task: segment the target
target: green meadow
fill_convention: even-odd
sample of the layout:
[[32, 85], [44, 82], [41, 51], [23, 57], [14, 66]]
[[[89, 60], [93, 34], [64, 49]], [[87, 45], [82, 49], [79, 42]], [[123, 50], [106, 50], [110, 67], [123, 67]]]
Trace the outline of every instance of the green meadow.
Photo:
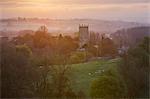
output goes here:
[[104, 73], [109, 70], [113, 70], [115, 73], [116, 74], [118, 75], [119, 74], [117, 70], [117, 64], [118, 64], [120, 59], [116, 58], [118, 59], [104, 60], [100, 60], [92, 61], [85, 63], [75, 64], [71, 65], [72, 69], [71, 67], [71, 83], [73, 84], [71, 84], [74, 91], [77, 92], [81, 91], [85, 92], [85, 95], [89, 96], [90, 86], [91, 82], [95, 79], [99, 77]]

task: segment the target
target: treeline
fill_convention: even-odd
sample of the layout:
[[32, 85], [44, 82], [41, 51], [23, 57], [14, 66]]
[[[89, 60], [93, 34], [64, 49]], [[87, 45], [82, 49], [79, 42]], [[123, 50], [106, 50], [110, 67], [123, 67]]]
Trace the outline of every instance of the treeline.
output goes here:
[[98, 49], [95, 48], [97, 52], [95, 54], [95, 51], [93, 45], [97, 43], [94, 42], [98, 42], [97, 46], [103, 46], [104, 50], [103, 55], [109, 55], [113, 53], [109, 52], [111, 49], [110, 42], [113, 42], [109, 39], [104, 39], [102, 43], [99, 42], [102, 42], [95, 39], [91, 40], [88, 46], [85, 46], [86, 51], [78, 51], [79, 45], [79, 41], [78, 37], [73, 38], [69, 36], [64, 36], [61, 34], [58, 36], [51, 36], [48, 32], [47, 28], [45, 26], [41, 26], [34, 34], [26, 34], [22, 36], [18, 36], [14, 38], [10, 41], [6, 38], [1, 38], [1, 82], [1, 91], [2, 89], [1, 97], [4, 98], [12, 98], [31, 97], [29, 98], [35, 97], [46, 98], [77, 97], [85, 97], [84, 92], [80, 91], [81, 92], [73, 92], [72, 88], [70, 87], [71, 83], [69, 78], [70, 72], [70, 68], [71, 70], [70, 64], [73, 64], [80, 63], [88, 61], [89, 58], [102, 55], [102, 54], [98, 53], [103, 51], [98, 48]]
[[[53, 56], [57, 54], [62, 54], [68, 56], [66, 57], [70, 57], [70, 64], [75, 63], [86, 62], [84, 61], [88, 60], [93, 57], [101, 57], [105, 56], [110, 57], [114, 57], [117, 55], [118, 55], [117, 47], [114, 43], [110, 38], [103, 36], [105, 35], [100, 35], [95, 33], [91, 33], [90, 36], [89, 43], [82, 47], [87, 51], [78, 51], [79, 47], [79, 38], [78, 36], [74, 37], [68, 36], [64, 36], [61, 34], [60, 34], [57, 36], [52, 36], [49, 32], [48, 34], [48, 30], [45, 26], [41, 26], [34, 34], [26, 34], [22, 36], [18, 36], [14, 38], [13, 39], [11, 42], [16, 45], [27, 45], [32, 51], [35, 57], [36, 56], [49, 56], [47, 57]], [[87, 56], [84, 55], [87, 54]], [[76, 60], [78, 61], [75, 61]]]
[[149, 37], [145, 37], [143, 41], [135, 47], [134, 48], [130, 48], [127, 53], [123, 56], [122, 63], [120, 65], [119, 70], [123, 77], [125, 84], [126, 82], [127, 88], [127, 96], [125, 97], [144, 98], [148, 98], [149, 96], [149, 76], [150, 66], [149, 62], [150, 50], [149, 48], [150, 44], [150, 39]]
[[70, 82], [69, 78], [70, 72], [69, 59], [69, 55], [78, 47], [76, 41], [69, 37], [64, 37], [60, 34], [59, 37], [55, 37], [51, 36], [47, 33], [47, 29], [44, 27], [40, 27], [40, 29], [33, 35], [28, 34], [14, 38], [10, 41], [6, 38], [2, 38], [1, 41], [1, 94], [1, 98], [36, 98], [34, 97], [43, 98], [56, 98], [67, 97], [65, 98], [74, 97], [81, 97], [80, 93], [79, 95], [72, 91], [72, 89], [70, 86]]
[[[150, 68], [149, 61], [150, 50], [149, 49], [150, 43], [150, 39], [149, 37], [145, 37], [143, 41], [139, 44], [136, 46], [131, 48], [121, 57], [121, 61], [119, 63], [117, 67], [117, 71], [114, 69], [115, 67], [112, 68], [100, 75], [100, 77], [94, 80], [91, 85], [91, 89], [90, 91], [91, 97], [96, 98], [117, 99], [115, 98], [149, 98], [149, 72]], [[118, 74], [119, 71], [119, 76]]]
[[111, 34], [111, 38], [112, 37], [115, 44], [119, 45], [128, 46], [132, 47], [139, 44], [143, 39], [145, 37], [149, 36], [150, 32], [150, 27], [148, 26], [140, 26], [142, 27], [137, 27], [125, 29], [119, 30], [114, 33]]
[[[111, 39], [103, 37], [99, 39], [94, 38], [98, 36], [94, 34], [90, 40], [89, 45], [84, 45], [85, 51], [78, 51], [79, 46], [78, 45], [78, 37], [73, 38], [69, 36], [64, 36], [60, 34], [59, 36], [51, 36], [48, 32], [47, 27], [43, 26], [33, 34], [26, 34], [23, 36], [19, 36], [14, 38], [10, 41], [5, 38], [1, 39], [1, 98], [37, 98], [35, 97], [42, 98], [86, 98], [83, 91], [75, 92], [71, 87], [71, 83], [70, 79], [71, 72], [71, 68], [70, 64], [73, 64], [85, 62], [89, 59], [93, 57], [102, 56], [109, 56], [114, 57], [118, 54], [116, 46]], [[116, 71], [107, 71], [101, 76], [95, 80], [91, 83], [90, 96], [94, 98], [125, 98], [132, 97], [130, 98], [139, 97], [148, 97], [149, 89], [149, 83], [148, 79], [149, 75], [149, 39], [147, 36], [139, 45], [134, 48], [130, 49], [122, 55], [120, 64], [118, 66], [118, 71], [120, 72], [120, 76], [116, 76]]]

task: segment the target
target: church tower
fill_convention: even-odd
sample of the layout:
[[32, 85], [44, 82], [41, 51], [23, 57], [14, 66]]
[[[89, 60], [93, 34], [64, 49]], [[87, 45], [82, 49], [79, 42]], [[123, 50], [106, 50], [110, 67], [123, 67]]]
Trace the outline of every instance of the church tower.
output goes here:
[[89, 29], [87, 25], [79, 25], [79, 38], [80, 44], [80, 48], [84, 48], [84, 46], [86, 46], [88, 44], [89, 40], [89, 30], [87, 29]]

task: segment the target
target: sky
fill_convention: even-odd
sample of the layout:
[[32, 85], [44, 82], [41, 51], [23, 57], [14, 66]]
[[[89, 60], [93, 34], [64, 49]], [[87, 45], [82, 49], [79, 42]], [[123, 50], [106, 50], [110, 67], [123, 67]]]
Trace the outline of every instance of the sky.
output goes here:
[[91, 19], [110, 20], [118, 20], [125, 21], [144, 22], [150, 22], [150, 4], [149, 0], [0, 0], [0, 18], [22, 17], [36, 17], [43, 18], [62, 19], [72, 19], [76, 18], [81, 19]]

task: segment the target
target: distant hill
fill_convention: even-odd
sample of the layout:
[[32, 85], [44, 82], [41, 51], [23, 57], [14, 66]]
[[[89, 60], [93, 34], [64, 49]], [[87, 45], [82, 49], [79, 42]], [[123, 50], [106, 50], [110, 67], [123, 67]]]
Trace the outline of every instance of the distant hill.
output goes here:
[[137, 44], [146, 36], [150, 36], [150, 27], [136, 27], [132, 28], [119, 30], [116, 32], [111, 34], [112, 39], [114, 40], [117, 45], [124, 44], [122, 45], [129, 46], [133, 46]]
[[102, 33], [112, 33], [117, 31], [117, 30], [129, 28], [143, 26], [148, 26], [148, 24], [145, 24], [133, 22], [115, 21], [106, 21], [102, 20], [86, 19], [30, 19], [26, 18], [28, 19], [17, 20], [19, 19], [1, 19], [0, 22], [0, 31], [6, 31], [4, 30], [11, 31], [17, 31], [28, 30], [32, 30], [34, 31], [38, 29], [41, 25], [45, 25], [47, 26], [50, 33], [64, 33], [71, 34], [75, 32], [78, 32], [78, 28], [79, 24], [84, 24], [89, 25], [89, 30], [92, 31]]

